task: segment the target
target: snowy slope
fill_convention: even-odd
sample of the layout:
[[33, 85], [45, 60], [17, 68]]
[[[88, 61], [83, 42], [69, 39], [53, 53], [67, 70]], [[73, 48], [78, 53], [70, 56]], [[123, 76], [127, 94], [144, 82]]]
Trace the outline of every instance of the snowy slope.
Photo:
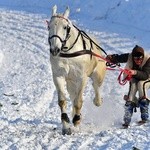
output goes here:
[[[134, 146], [142, 150], [146, 150], [150, 149], [150, 123], [143, 126], [136, 126], [135, 122], [140, 119], [140, 112], [134, 113], [130, 129], [125, 130], [119, 129], [121, 125], [124, 112], [124, 106], [123, 95], [127, 93], [128, 85], [120, 86], [117, 81], [119, 71], [108, 71], [102, 89], [103, 105], [97, 109], [93, 104], [92, 100], [93, 90], [90, 81], [89, 81], [84, 93], [84, 105], [82, 111], [83, 120], [78, 132], [75, 128], [71, 136], [61, 136], [60, 111], [57, 102], [57, 94], [52, 80], [51, 65], [49, 59], [49, 46], [47, 40], [48, 33], [46, 27], [45, 20], [50, 18], [51, 8], [56, 3], [60, 12], [64, 11], [66, 4], [70, 6], [71, 12], [70, 17], [77, 25], [88, 33], [95, 35], [107, 53], [116, 53], [129, 52], [135, 44], [140, 44], [149, 52], [149, 19], [150, 15], [149, 10], [150, 2], [146, 0], [142, 2], [139, 0], [134, 1], [129, 0], [123, 1], [115, 0], [111, 2], [107, 0], [101, 2], [90, 0], [84, 2], [80, 0], [76, 1], [67, 0], [59, 1], [54, 0], [52, 1], [45, 0], [41, 1], [37, 0], [31, 1], [16, 0], [12, 2], [11, 0], [0, 0], [0, 60], [0, 110], [0, 149], [21, 150], [38, 150], [42, 149], [45, 150], [58, 149], [62, 150], [67, 149], [123, 150], [131, 150]], [[67, 111], [70, 113], [70, 106]], [[69, 106], [72, 104], [68, 100]]]

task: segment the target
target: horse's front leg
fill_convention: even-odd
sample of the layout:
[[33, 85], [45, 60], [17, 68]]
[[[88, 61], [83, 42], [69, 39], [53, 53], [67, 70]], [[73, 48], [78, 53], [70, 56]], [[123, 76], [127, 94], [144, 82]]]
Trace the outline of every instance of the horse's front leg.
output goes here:
[[87, 79], [85, 76], [83, 81], [83, 78], [81, 79], [78, 78], [77, 80], [74, 80], [79, 82], [69, 82], [68, 90], [70, 95], [70, 97], [73, 101], [73, 119], [72, 121], [74, 125], [75, 126], [79, 125], [81, 121], [81, 110], [83, 102], [83, 93], [87, 80]]
[[65, 134], [69, 135], [71, 134], [71, 130], [69, 126], [70, 121], [68, 116], [66, 112], [66, 108], [67, 102], [66, 104], [65, 90], [65, 86], [66, 82], [64, 78], [60, 77], [62, 78], [58, 78], [58, 77], [54, 79], [54, 81], [58, 94], [58, 104], [61, 110], [61, 114], [62, 128], [62, 134], [65, 135]]
[[74, 125], [75, 126], [79, 125], [81, 121], [81, 110], [83, 101], [82, 97], [82, 93], [79, 93], [79, 96], [77, 96], [74, 102], [74, 106], [73, 104], [74, 110], [74, 116], [72, 121]]
[[70, 135], [71, 134], [71, 130], [69, 126], [70, 121], [68, 116], [65, 110], [66, 110], [66, 100], [63, 100], [59, 98], [59, 95], [58, 97], [58, 102], [61, 110], [61, 114], [62, 128], [62, 134], [65, 135], [65, 134]]

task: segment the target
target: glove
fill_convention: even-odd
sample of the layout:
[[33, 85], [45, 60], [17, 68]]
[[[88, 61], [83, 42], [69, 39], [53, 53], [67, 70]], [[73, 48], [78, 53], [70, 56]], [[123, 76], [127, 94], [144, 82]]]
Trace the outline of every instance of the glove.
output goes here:
[[130, 100], [129, 99], [128, 95], [124, 95], [123, 99], [126, 101]]
[[129, 72], [131, 75], [136, 75], [137, 73], [137, 71], [135, 70], [130, 69]]
[[112, 55], [107, 55], [106, 58], [107, 60], [112, 61], [113, 59]]

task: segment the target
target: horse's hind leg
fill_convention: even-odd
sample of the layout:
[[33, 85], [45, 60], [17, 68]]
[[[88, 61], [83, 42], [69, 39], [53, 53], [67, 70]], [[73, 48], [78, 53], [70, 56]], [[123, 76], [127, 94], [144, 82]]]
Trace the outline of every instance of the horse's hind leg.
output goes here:
[[62, 129], [62, 133], [63, 135], [67, 134], [69, 135], [71, 134], [71, 130], [69, 126], [70, 121], [68, 116], [66, 112], [66, 102], [65, 91], [64, 87], [65, 89], [65, 79], [63, 78], [56, 78], [58, 77], [54, 78], [54, 82], [58, 93], [58, 104], [60, 107], [61, 111], [61, 115], [62, 127], [63, 125]]
[[100, 106], [102, 103], [102, 99], [100, 93], [100, 89], [101, 85], [102, 85], [106, 70], [105, 68], [105, 64], [101, 63], [99, 63], [95, 69], [91, 76], [91, 78], [93, 81], [93, 86], [95, 93], [95, 97], [93, 101], [96, 106]]

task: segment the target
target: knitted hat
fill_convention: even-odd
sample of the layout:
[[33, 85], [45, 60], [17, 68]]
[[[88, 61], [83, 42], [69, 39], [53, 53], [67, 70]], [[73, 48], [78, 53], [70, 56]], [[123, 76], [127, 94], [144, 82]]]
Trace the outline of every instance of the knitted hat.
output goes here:
[[139, 57], [144, 56], [144, 49], [141, 47], [137, 45], [133, 48], [132, 52], [132, 56], [135, 57]]

